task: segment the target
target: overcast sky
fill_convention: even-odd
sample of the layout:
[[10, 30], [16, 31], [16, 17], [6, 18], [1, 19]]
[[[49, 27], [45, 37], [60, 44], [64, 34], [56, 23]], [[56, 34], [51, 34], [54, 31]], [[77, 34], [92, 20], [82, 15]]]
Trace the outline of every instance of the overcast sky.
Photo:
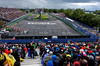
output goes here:
[[0, 0], [0, 7], [4, 7], [17, 8], [29, 8], [27, 7], [32, 8], [52, 8], [57, 9], [64, 8], [65, 9], [70, 8], [74, 9], [75, 8], [80, 8], [84, 9], [85, 8], [87, 10], [94, 10], [92, 11], [96, 10], [100, 10], [100, 0]]

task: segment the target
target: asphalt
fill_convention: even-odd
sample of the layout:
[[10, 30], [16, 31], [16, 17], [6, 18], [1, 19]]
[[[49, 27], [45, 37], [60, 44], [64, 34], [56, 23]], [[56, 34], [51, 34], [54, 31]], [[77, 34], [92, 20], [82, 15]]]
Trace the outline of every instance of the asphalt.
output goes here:
[[[18, 24], [13, 27], [15, 27], [23, 29], [25, 29], [29, 30], [29, 34], [26, 34], [20, 33], [21, 36], [76, 36], [81, 34], [78, 33], [67, 25], [61, 21], [54, 18], [53, 17], [46, 14], [49, 18], [49, 20], [36, 20], [32, 19], [37, 15], [35, 14], [32, 16], [30, 16], [26, 18], [23, 20], [21, 20], [21, 21], [17, 23]], [[15, 34], [14, 32], [15, 36], [19, 36], [19, 34], [15, 32]]]

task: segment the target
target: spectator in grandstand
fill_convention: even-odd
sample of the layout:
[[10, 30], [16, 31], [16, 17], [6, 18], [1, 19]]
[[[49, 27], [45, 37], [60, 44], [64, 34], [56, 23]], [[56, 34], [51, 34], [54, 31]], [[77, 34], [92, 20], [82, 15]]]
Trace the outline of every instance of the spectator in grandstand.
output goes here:
[[27, 13], [23, 12], [20, 10], [13, 8], [0, 8], [0, 16], [5, 19], [10, 20], [10, 21], [15, 19], [26, 14]]

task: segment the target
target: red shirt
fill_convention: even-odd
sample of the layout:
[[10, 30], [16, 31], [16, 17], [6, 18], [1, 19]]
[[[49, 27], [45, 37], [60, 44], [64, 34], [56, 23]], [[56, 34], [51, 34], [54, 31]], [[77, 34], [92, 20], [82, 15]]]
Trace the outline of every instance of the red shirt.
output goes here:
[[5, 49], [5, 53], [8, 54], [8, 50]]
[[92, 51], [90, 50], [87, 52], [92, 53]]
[[11, 54], [11, 51], [8, 50], [8, 54]]
[[27, 48], [24, 48], [26, 53], [27, 53]]

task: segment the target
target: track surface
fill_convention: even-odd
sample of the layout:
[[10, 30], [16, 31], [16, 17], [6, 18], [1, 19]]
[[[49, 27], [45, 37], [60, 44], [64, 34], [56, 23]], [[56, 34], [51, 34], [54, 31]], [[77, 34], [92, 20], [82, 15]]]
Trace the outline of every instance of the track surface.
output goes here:
[[[32, 16], [30, 16], [26, 18], [18, 23], [16, 24], [18, 25], [13, 26], [19, 28], [28, 29], [30, 31], [29, 34], [24, 34], [20, 33], [21, 36], [72, 36], [81, 35], [78, 33], [67, 25], [61, 21], [56, 19], [51, 16], [50, 16], [47, 14], [46, 14], [49, 18], [49, 20], [36, 20], [32, 19], [37, 15], [35, 14]], [[15, 34], [14, 32], [15, 36], [17, 36], [16, 32]]]

